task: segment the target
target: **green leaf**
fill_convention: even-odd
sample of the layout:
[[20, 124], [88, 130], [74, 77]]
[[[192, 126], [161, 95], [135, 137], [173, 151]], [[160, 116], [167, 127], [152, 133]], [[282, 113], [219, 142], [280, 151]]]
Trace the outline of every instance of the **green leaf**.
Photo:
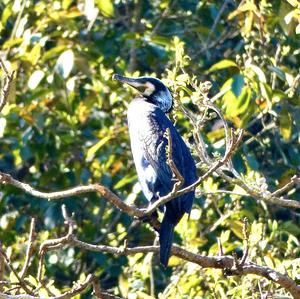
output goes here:
[[114, 16], [114, 10], [113, 1], [109, 0], [96, 0], [96, 3], [101, 13], [105, 16], [110, 17]]
[[86, 157], [86, 158], [88, 161], [92, 159], [97, 151], [104, 145], [112, 138], [111, 136], [107, 136], [103, 138], [87, 150]]
[[260, 68], [257, 66], [253, 64], [250, 64], [249, 67], [257, 76], [260, 82], [265, 83], [267, 82], [266, 77], [264, 73], [261, 68]]
[[280, 68], [273, 66], [268, 66], [268, 69], [273, 72], [275, 72], [278, 77], [282, 80], [285, 81], [286, 79], [286, 77], [284, 71], [283, 72]]
[[244, 86], [244, 76], [239, 74], [240, 75], [237, 75], [233, 76], [233, 81], [231, 85], [231, 88], [236, 97], [240, 97], [239, 96], [241, 93]]
[[241, 114], [245, 113], [248, 109], [251, 102], [252, 93], [250, 88], [248, 88], [244, 87], [241, 94], [238, 99], [237, 103], [236, 112], [238, 115]]
[[156, 44], [164, 46], [171, 46], [172, 42], [170, 38], [165, 37], [161, 36], [156, 36], [158, 35], [151, 37], [151, 41]]
[[243, 233], [243, 222], [238, 220], [228, 220], [226, 221], [230, 229], [238, 238], [242, 239], [244, 238]]
[[272, 96], [272, 90], [270, 86], [266, 83], [261, 83], [259, 84], [261, 93], [264, 99], [271, 100]]
[[286, 107], [284, 107], [281, 112], [280, 114], [279, 121], [280, 127], [279, 125], [280, 132], [285, 141], [289, 141], [292, 133], [292, 118], [290, 113]]
[[287, 97], [287, 96], [283, 91], [279, 90], [274, 90], [272, 94], [272, 100], [273, 102], [277, 102]]
[[218, 70], [227, 68], [232, 67], [234, 67], [238, 68], [237, 64], [233, 61], [225, 59], [226, 60], [222, 60], [215, 64], [210, 67], [206, 72], [207, 73], [213, 72]]
[[66, 49], [66, 45], [60, 45], [55, 47], [54, 47], [48, 51], [46, 51], [43, 57], [44, 62], [45, 61], [51, 58], [52, 58], [58, 54], [62, 52]]
[[130, 183], [137, 179], [137, 175], [128, 174], [115, 184], [113, 188], [117, 190]]

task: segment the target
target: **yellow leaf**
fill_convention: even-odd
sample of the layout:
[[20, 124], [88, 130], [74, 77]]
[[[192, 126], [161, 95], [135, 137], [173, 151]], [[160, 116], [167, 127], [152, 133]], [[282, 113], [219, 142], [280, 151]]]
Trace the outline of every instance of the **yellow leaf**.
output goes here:
[[41, 53], [41, 46], [40, 44], [36, 44], [32, 49], [29, 54], [28, 59], [32, 65], [34, 65], [39, 61]]
[[243, 30], [245, 33], [249, 33], [251, 32], [254, 18], [254, 14], [253, 11], [250, 11], [245, 19], [245, 24]]
[[143, 292], [139, 291], [136, 292], [137, 296], [137, 299], [155, 299], [155, 298]]
[[100, 148], [108, 142], [111, 138], [111, 136], [107, 136], [103, 138], [95, 144], [88, 149], [86, 154], [86, 158], [87, 160], [91, 160], [91, 159]]
[[229, 220], [227, 222], [229, 225], [230, 230], [235, 234], [238, 238], [243, 239], [243, 222], [238, 220], [233, 220], [235, 221]]
[[279, 121], [279, 125], [280, 133], [286, 142], [287, 141], [290, 139], [292, 132], [292, 118], [290, 112], [284, 107], [281, 112], [280, 114]]
[[218, 70], [227, 68], [232, 67], [238, 67], [236, 63], [234, 61], [225, 59], [223, 60], [222, 60], [211, 66], [206, 72], [207, 73], [213, 72]]
[[253, 3], [246, 3], [242, 5], [237, 8], [236, 10], [229, 14], [228, 19], [229, 20], [233, 19], [236, 16], [244, 12], [249, 11], [256, 11], [257, 9], [256, 5]]
[[113, 2], [110, 0], [97, 0], [96, 3], [101, 13], [105, 16], [110, 17], [114, 16], [114, 9]]
[[286, 0], [289, 4], [296, 8], [299, 4], [299, 1], [297, 0]]

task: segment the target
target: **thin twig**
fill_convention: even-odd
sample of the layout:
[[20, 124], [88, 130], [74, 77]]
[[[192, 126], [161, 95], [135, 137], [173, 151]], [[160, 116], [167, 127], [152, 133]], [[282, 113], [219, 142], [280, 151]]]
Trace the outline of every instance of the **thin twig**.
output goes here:
[[[0, 256], [0, 280], [1, 282], [4, 281], [5, 264], [5, 261], [3, 256], [1, 254]], [[0, 283], [0, 292], [4, 291], [3, 290], [3, 285], [4, 284]], [[2, 245], [0, 242], [0, 249], [2, 252], [3, 248], [2, 250]]]
[[32, 294], [32, 291], [29, 289], [24, 281], [19, 275], [12, 265], [10, 259], [2, 248], [0, 243], [0, 255], [3, 259], [6, 265], [15, 276], [18, 281], [20, 285], [27, 294]]
[[35, 237], [35, 218], [32, 218], [31, 220], [29, 237], [28, 242], [26, 254], [25, 261], [22, 269], [20, 273], [20, 278], [23, 279], [26, 275], [26, 273], [28, 269], [30, 263], [30, 259], [33, 251], [33, 244]]
[[0, 65], [2, 69], [6, 76], [5, 83], [1, 91], [0, 100], [0, 112], [2, 111], [4, 107], [7, 102], [14, 76], [14, 71], [10, 73], [8, 71], [1, 57], [0, 60]]
[[286, 192], [287, 192], [293, 188], [294, 187], [300, 184], [300, 177], [299, 177], [296, 175], [292, 177], [288, 183], [279, 189], [278, 189], [272, 193], [272, 196], [276, 197], [281, 195]]
[[210, 39], [216, 28], [226, 7], [229, 2], [232, 2], [229, 0], [224, 0], [224, 1], [221, 7], [218, 12], [218, 14], [215, 19], [213, 25], [210, 30], [205, 42], [205, 47], [207, 47], [210, 42]]
[[77, 294], [81, 294], [85, 289], [91, 285], [93, 280], [93, 275], [89, 274], [84, 282], [77, 282], [74, 287], [70, 290], [62, 294], [57, 296], [47, 297], [40, 297], [26, 294], [16, 295], [9, 295], [2, 293], [0, 293], [0, 299], [68, 299], [73, 297], [77, 295]]

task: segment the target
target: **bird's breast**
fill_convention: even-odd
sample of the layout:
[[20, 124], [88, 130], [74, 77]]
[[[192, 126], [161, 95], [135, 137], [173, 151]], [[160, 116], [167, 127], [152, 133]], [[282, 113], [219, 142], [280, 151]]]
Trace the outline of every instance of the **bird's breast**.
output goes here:
[[157, 180], [157, 175], [155, 171], [147, 159], [145, 151], [145, 148], [150, 147], [153, 142], [155, 142], [155, 133], [153, 129], [156, 125], [151, 123], [151, 109], [145, 109], [148, 107], [147, 103], [141, 103], [145, 105], [140, 105], [137, 103], [133, 107], [129, 107], [127, 115], [128, 117], [128, 123], [130, 139], [132, 153], [138, 176], [143, 192], [146, 198], [150, 201], [155, 194], [155, 184]]

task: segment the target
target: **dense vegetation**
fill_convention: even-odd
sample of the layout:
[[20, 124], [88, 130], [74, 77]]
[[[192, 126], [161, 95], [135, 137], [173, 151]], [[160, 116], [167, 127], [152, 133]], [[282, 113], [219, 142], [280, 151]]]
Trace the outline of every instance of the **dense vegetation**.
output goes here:
[[[98, 182], [115, 192], [127, 203], [146, 206], [138, 184], [130, 150], [126, 121], [126, 107], [136, 92], [112, 80], [113, 72], [130, 76], [149, 75], [162, 78], [172, 91], [177, 104], [170, 116], [180, 132], [190, 144], [199, 167], [199, 176], [207, 170], [195, 149], [195, 131], [200, 128], [187, 117], [190, 112], [197, 122], [206, 114], [204, 103], [221, 91], [215, 102], [232, 128], [245, 128], [243, 141], [233, 158], [234, 167], [246, 183], [266, 197], [275, 190], [287, 184], [300, 171], [300, 37], [300, 5], [298, 0], [253, 1], [139, 0], [73, 0], [50, 1], [2, 0], [0, 4], [0, 53], [8, 70], [16, 72], [7, 103], [2, 111], [0, 121], [0, 170], [40, 190], [53, 191], [94, 182]], [[247, 217], [249, 224], [249, 260], [287, 274], [300, 284], [300, 225], [299, 210], [268, 203], [259, 197], [251, 196], [239, 184], [230, 184], [216, 173], [207, 179], [197, 189], [197, 197], [189, 220], [183, 219], [176, 229], [175, 242], [192, 251], [204, 255], [217, 255], [219, 251], [217, 237], [221, 240], [224, 253], [241, 255], [244, 247], [243, 219]], [[67, 246], [60, 250], [48, 252], [45, 257], [45, 282], [52, 293], [58, 294], [71, 287], [73, 281], [84, 280], [87, 273], [93, 273], [100, 279], [101, 287], [113, 294], [128, 298], [260, 298], [290, 295], [287, 291], [271, 281], [254, 275], [239, 276], [226, 276], [221, 270], [204, 269], [175, 257], [170, 259], [170, 267], [164, 269], [159, 265], [157, 256], [150, 253], [119, 257], [111, 254], [90, 252]], [[87, 242], [122, 247], [126, 238], [129, 246], [152, 245], [155, 235], [148, 224], [138, 223], [94, 192], [54, 202], [35, 198], [14, 187], [1, 185], [0, 206], [0, 238], [2, 247], [10, 257], [16, 270], [20, 271], [23, 265], [31, 218], [36, 217], [36, 239], [34, 249], [38, 252], [38, 245], [45, 240], [62, 236], [66, 230], [60, 208], [63, 202], [69, 212], [74, 212], [78, 238]], [[200, 127], [208, 152], [216, 159], [224, 154], [225, 132], [218, 115], [209, 112]], [[26, 277], [33, 285], [37, 285], [36, 273], [39, 260], [33, 257]], [[295, 185], [282, 195], [287, 198], [300, 201], [300, 192]], [[6, 270], [3, 280], [14, 280]], [[39, 295], [48, 295], [45, 288], [41, 288]], [[90, 297], [90, 291], [78, 296]], [[181, 104], [188, 112], [183, 114]]]

